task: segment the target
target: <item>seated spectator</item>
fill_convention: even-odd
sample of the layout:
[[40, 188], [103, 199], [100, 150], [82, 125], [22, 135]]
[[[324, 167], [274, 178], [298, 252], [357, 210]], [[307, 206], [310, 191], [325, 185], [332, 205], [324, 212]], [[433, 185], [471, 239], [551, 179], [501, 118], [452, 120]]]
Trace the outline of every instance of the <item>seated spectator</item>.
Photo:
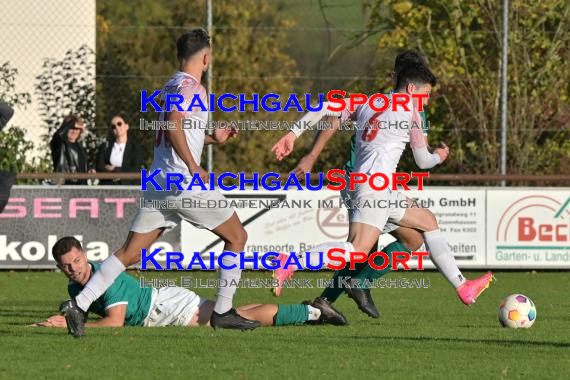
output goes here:
[[[69, 115], [64, 119], [62, 124], [53, 137], [50, 143], [54, 172], [71, 173], [77, 173], [96, 172], [92, 169], [88, 170], [87, 154], [79, 141], [81, 134], [85, 129], [85, 125], [79, 117], [73, 115]], [[81, 180], [67, 179], [63, 184], [87, 184], [87, 180]]]
[[[97, 163], [96, 167], [98, 172], [102, 172], [139, 173], [143, 165], [142, 152], [140, 145], [132, 138], [128, 138], [128, 132], [129, 126], [121, 115], [116, 115], [111, 119], [110, 126], [112, 135], [110, 139], [99, 147]], [[118, 179], [114, 180], [102, 180], [100, 184], [111, 184], [134, 185], [140, 184], [140, 180], [123, 180]]]

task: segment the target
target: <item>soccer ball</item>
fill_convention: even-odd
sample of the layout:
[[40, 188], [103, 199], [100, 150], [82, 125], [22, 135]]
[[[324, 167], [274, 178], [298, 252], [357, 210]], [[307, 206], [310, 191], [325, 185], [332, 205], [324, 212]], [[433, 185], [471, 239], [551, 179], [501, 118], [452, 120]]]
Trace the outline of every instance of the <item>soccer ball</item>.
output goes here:
[[535, 305], [527, 296], [520, 294], [512, 294], [503, 299], [499, 307], [499, 321], [503, 327], [514, 328], [530, 328], [535, 322], [537, 314]]

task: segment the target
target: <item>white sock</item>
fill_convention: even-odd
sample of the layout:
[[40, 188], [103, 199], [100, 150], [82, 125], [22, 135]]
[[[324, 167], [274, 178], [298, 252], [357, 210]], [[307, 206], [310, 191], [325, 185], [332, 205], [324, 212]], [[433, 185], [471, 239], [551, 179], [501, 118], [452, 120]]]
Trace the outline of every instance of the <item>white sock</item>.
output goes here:
[[430, 254], [430, 258], [431, 260], [441, 273], [456, 289], [466, 281], [456, 263], [452, 253], [446, 240], [439, 229], [432, 231], [423, 233], [424, 240], [427, 248]]
[[[235, 257], [229, 256], [224, 256], [222, 259], [222, 263], [226, 266], [232, 266], [234, 263], [237, 267], [233, 269], [219, 269], [219, 284], [216, 302], [214, 307], [214, 311], [219, 314], [225, 313], [231, 309], [233, 304], [233, 297], [237, 288], [235, 285], [230, 285], [232, 280], [240, 281], [241, 273], [241, 269], [239, 269], [239, 254]], [[224, 283], [227, 286], [223, 286]]]
[[79, 308], [86, 312], [92, 303], [96, 300], [112, 285], [115, 280], [126, 268], [122, 263], [115, 255], [112, 255], [101, 263], [100, 267], [92, 276], [83, 289], [75, 298], [75, 300]]
[[320, 310], [316, 308], [311, 306], [312, 305], [307, 305], [308, 309], [308, 320], [311, 321], [315, 320], [319, 320], [320, 316], [321, 316], [321, 312]]
[[[344, 250], [344, 256], [346, 261], [349, 262], [350, 258], [350, 252], [355, 251], [353, 244], [349, 242], [331, 242], [327, 243], [324, 243], [312, 248], [309, 255], [306, 254], [306, 252], [299, 252], [297, 256], [304, 259], [308, 256], [310, 264], [313, 266], [319, 265], [320, 261], [320, 252], [323, 252], [322, 256], [323, 258], [323, 266], [325, 266], [332, 260], [329, 260], [327, 254], [329, 250], [335, 248]], [[339, 257], [343, 255], [339, 252], [335, 252], [333, 256]], [[303, 260], [301, 264], [305, 265]], [[336, 261], [335, 264], [339, 264]]]

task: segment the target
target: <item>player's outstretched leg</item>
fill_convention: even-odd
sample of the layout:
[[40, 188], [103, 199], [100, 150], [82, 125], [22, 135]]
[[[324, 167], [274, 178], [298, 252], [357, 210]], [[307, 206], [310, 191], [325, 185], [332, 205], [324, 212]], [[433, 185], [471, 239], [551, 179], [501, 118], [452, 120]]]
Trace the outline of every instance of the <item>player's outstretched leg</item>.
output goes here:
[[143, 233], [129, 232], [127, 239], [122, 248], [102, 262], [100, 269], [96, 271], [79, 294], [72, 300], [61, 303], [60, 310], [65, 316], [68, 327], [68, 331], [75, 337], [80, 337], [84, 335], [84, 331], [85, 315], [92, 303], [96, 300], [112, 285], [115, 280], [128, 266], [133, 265], [139, 262], [141, 258], [142, 249], [148, 249], [162, 233], [162, 229], [156, 229], [147, 233]]
[[[259, 321], [247, 319], [238, 314], [232, 307], [233, 297], [236, 291], [237, 287], [229, 284], [239, 281], [241, 274], [241, 269], [239, 269], [239, 257], [226, 255], [222, 259], [222, 263], [227, 267], [236, 266], [232, 269], [224, 269], [220, 268], [219, 273], [220, 284], [218, 289], [217, 298], [211, 318], [210, 325], [215, 329], [253, 329], [261, 325]], [[247, 233], [235, 212], [230, 218], [219, 226], [212, 230], [218, 236], [225, 242], [224, 248], [224, 252], [238, 252], [243, 251], [247, 240]]]
[[237, 308], [237, 312], [244, 317], [254, 320], [258, 320], [262, 326], [280, 326], [319, 323], [327, 324], [340, 325], [347, 324], [346, 318], [339, 312], [334, 309], [328, 302], [318, 301], [318, 299], [311, 303], [307, 302], [300, 304], [282, 304], [278, 305], [272, 304], [253, 304], [241, 306]]
[[493, 278], [491, 271], [479, 278], [469, 281], [463, 276], [456, 263], [447, 241], [439, 229], [435, 216], [428, 209], [414, 208], [407, 208], [403, 219], [397, 223], [402, 226], [414, 228], [424, 231], [423, 235], [426, 246], [430, 254], [430, 259], [442, 274], [456, 290], [459, 298], [464, 304], [469, 305], [473, 304], [480, 295], [490, 284]]

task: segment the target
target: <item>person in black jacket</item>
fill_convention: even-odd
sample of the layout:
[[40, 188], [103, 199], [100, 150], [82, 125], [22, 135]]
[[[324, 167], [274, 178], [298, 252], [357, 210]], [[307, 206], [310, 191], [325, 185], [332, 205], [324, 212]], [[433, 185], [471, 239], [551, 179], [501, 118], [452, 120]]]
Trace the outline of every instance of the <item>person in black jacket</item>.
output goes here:
[[[52, 138], [50, 143], [54, 172], [73, 173], [77, 173], [96, 172], [92, 169], [88, 170], [88, 160], [86, 152], [79, 142], [79, 138], [85, 129], [85, 125], [79, 117], [74, 115], [69, 115], [63, 120], [62, 124]], [[86, 184], [87, 180], [77, 180], [67, 179], [64, 184]]]
[[[99, 147], [96, 171], [104, 173], [112, 172], [131, 173], [140, 172], [143, 165], [142, 152], [140, 145], [131, 137], [128, 137], [128, 132], [129, 126], [121, 115], [116, 115], [111, 119], [110, 126], [112, 133], [112, 137], [105, 143]], [[140, 180], [120, 180], [102, 180], [100, 184], [110, 184], [133, 185], [140, 184]]]

